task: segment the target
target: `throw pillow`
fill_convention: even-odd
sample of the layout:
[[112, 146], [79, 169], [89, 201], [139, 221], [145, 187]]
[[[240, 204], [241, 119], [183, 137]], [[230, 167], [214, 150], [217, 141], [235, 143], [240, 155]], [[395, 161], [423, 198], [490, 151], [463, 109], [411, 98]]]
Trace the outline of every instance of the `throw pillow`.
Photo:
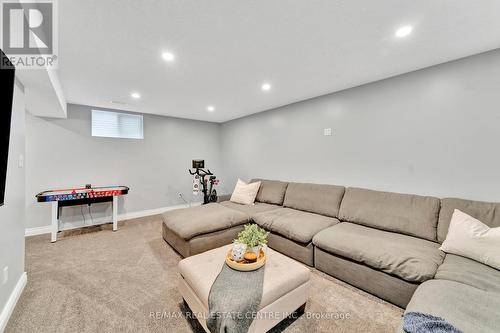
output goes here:
[[261, 184], [261, 181], [248, 184], [239, 179], [232, 194], [230, 200], [232, 202], [248, 205], [254, 204], [255, 199]]
[[478, 220], [464, 213], [457, 209], [455, 209], [453, 214], [451, 220], [447, 236], [440, 249], [445, 252], [454, 254], [469, 258], [500, 270], [500, 227], [492, 228]]

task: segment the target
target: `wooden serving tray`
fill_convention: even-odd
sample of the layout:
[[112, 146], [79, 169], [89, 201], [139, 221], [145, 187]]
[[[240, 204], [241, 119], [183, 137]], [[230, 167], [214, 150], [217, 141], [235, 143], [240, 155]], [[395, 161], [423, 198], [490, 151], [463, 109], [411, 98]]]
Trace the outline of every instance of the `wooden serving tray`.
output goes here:
[[227, 254], [225, 260], [227, 265], [232, 268], [239, 271], [251, 271], [256, 270], [260, 268], [264, 265], [266, 261], [266, 257], [265, 252], [261, 250], [258, 258], [257, 261], [253, 262], [249, 262], [245, 260], [241, 261], [242, 262], [237, 262], [232, 259], [232, 250], [230, 249]]

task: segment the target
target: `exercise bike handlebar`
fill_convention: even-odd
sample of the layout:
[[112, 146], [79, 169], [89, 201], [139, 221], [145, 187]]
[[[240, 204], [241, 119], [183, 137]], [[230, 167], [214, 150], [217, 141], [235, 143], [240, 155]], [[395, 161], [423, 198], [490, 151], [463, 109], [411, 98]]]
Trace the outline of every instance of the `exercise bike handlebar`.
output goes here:
[[191, 171], [191, 169], [188, 169], [189, 173], [192, 175], [200, 175], [200, 170], [202, 173], [201, 175], [204, 176], [209, 175], [213, 175], [209, 169], [206, 170], [202, 169], [196, 169], [196, 171]]

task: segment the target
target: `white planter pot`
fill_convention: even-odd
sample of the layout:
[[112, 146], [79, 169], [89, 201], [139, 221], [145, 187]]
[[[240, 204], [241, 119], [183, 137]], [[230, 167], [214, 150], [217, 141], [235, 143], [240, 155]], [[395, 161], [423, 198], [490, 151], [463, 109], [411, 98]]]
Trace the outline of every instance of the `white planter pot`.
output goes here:
[[258, 257], [260, 253], [260, 251], [262, 247], [261, 245], [257, 245], [259, 246], [252, 247], [247, 250], [250, 252], [252, 252], [255, 253]]

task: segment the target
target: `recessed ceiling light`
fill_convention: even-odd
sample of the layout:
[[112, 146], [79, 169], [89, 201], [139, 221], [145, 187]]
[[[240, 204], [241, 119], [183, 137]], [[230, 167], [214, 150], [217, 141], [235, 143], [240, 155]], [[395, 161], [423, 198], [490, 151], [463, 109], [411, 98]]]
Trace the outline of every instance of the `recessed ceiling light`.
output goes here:
[[210, 112], [214, 112], [215, 111], [215, 107], [211, 105], [207, 107], [207, 111]]
[[132, 92], [134, 93], [131, 93], [131, 97], [135, 99], [140, 99], [141, 97], [140, 93], [136, 92]]
[[403, 26], [397, 29], [395, 33], [395, 36], [400, 38], [408, 36], [412, 31], [413, 30], [412, 26], [406, 25], [408, 26]]
[[262, 90], [265, 91], [269, 91], [271, 88], [271, 84], [269, 83], [263, 83], [261, 87]]
[[162, 53], [162, 57], [165, 61], [170, 62], [171, 62], [175, 60], [175, 55], [172, 53], [167, 51]]

